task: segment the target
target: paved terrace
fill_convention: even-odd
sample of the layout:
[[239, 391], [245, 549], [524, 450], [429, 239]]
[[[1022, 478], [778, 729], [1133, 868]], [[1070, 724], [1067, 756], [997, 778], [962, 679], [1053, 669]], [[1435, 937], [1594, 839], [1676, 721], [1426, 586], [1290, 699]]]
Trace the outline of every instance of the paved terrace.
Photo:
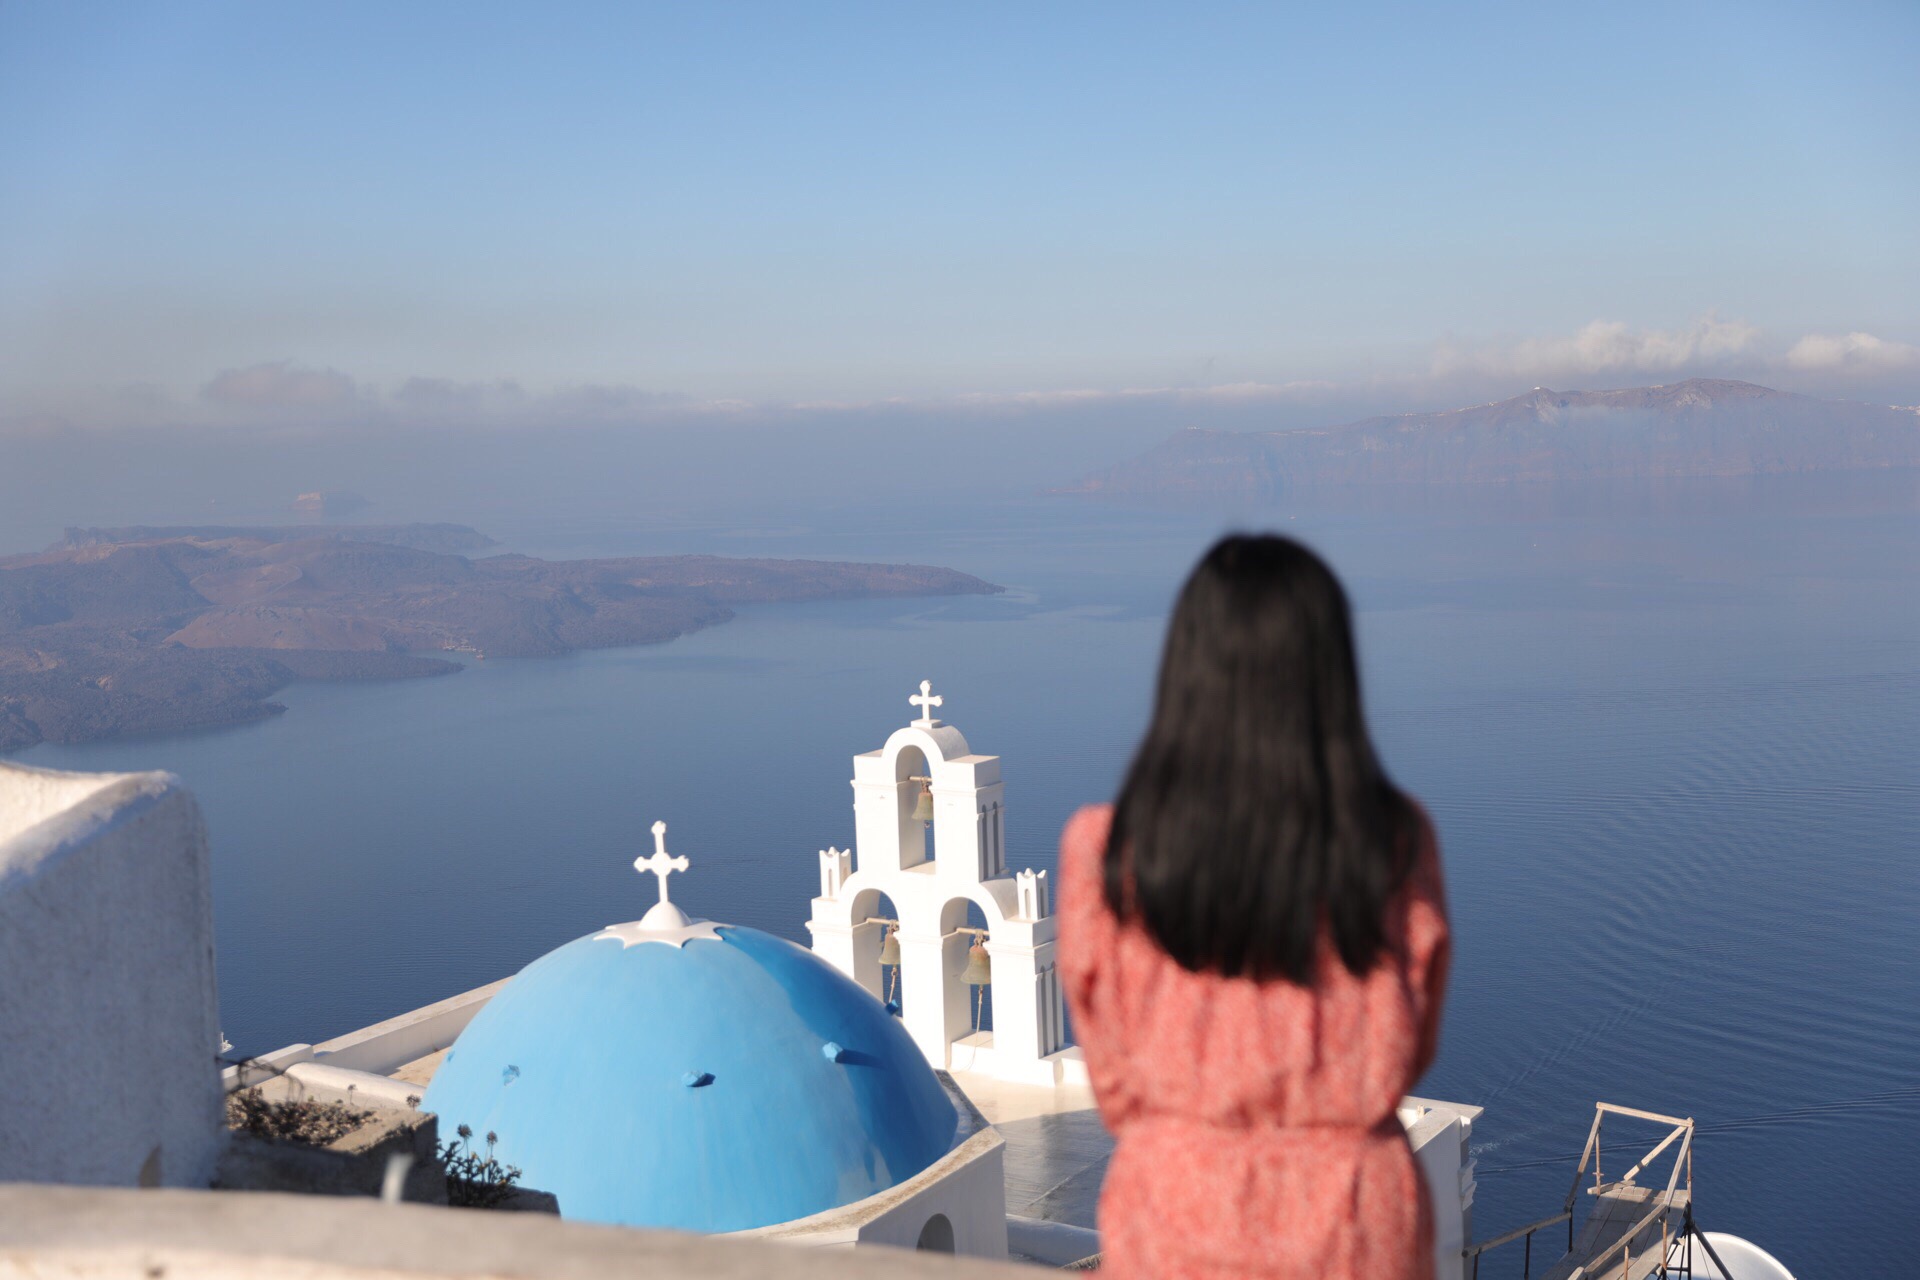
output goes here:
[[963, 1073], [952, 1076], [985, 1118], [998, 1130], [1006, 1144], [1003, 1152], [1008, 1214], [1095, 1230], [1099, 1192], [1115, 1142], [1101, 1122], [1091, 1090], [1080, 1085], [1041, 1089]]

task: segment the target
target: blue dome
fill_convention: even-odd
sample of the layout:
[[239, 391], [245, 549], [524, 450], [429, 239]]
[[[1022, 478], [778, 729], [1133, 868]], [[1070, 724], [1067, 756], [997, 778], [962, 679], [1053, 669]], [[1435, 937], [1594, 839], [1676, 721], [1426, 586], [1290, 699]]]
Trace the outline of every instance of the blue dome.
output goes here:
[[952, 1149], [959, 1115], [915, 1044], [878, 1002], [833, 967], [800, 947], [756, 930], [722, 925], [680, 945], [590, 935], [563, 946], [526, 967], [481, 1010], [452, 1047], [421, 1102], [438, 1115], [443, 1141], [470, 1125], [477, 1151], [494, 1132], [499, 1159], [522, 1170], [520, 1185], [554, 1193], [566, 1218], [718, 1233], [774, 1224], [852, 1203], [912, 1177]]

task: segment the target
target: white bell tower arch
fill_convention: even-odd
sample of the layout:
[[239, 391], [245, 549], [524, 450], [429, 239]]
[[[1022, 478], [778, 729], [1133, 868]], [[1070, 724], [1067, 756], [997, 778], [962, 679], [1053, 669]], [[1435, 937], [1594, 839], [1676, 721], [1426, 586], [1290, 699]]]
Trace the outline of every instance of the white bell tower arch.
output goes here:
[[[971, 1071], [1034, 1084], [1085, 1083], [1084, 1062], [1066, 1043], [1064, 1003], [1057, 963], [1057, 929], [1046, 871], [1007, 873], [1004, 794], [999, 757], [975, 754], [958, 729], [933, 716], [945, 701], [924, 680], [910, 702], [921, 714], [878, 749], [854, 757], [855, 849], [830, 849], [820, 853], [821, 895], [813, 899], [809, 927], [814, 951], [882, 998], [880, 954], [887, 925], [874, 922], [883, 893], [897, 911], [901, 1013], [905, 1027], [935, 1068]], [[968, 906], [977, 907], [984, 919], [993, 997], [993, 1031], [974, 1032], [964, 974], [974, 935], [967, 927]], [[915, 816], [924, 792], [931, 796], [931, 821]]]

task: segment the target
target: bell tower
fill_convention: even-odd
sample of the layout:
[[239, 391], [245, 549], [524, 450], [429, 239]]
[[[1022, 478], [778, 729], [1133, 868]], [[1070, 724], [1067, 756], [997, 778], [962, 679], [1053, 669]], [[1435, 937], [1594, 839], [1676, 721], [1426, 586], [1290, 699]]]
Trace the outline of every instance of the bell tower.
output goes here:
[[910, 699], [926, 713], [890, 738], [885, 748], [855, 757], [854, 788], [856, 870], [922, 870], [957, 888], [970, 889], [1004, 874], [1003, 794], [998, 757], [973, 755], [961, 732], [930, 714], [945, 700], [930, 693], [930, 682], [922, 681], [922, 693]]
[[[999, 757], [974, 753], [958, 729], [934, 716], [946, 701], [925, 681], [908, 701], [920, 714], [878, 749], [853, 758], [855, 839], [849, 871], [847, 853], [831, 849], [821, 854], [821, 896], [814, 898], [809, 926], [814, 950], [882, 999], [894, 998], [906, 1028], [935, 1068], [969, 1071], [1037, 1084], [1085, 1080], [1084, 1065], [1066, 1044], [1064, 1007], [1057, 965], [1057, 930], [1046, 872], [1007, 873], [1004, 798]], [[974, 1031], [968, 958], [975, 941], [985, 944], [993, 1006], [992, 1031]], [[882, 949], [890, 932], [899, 952], [897, 990], [883, 987]], [[968, 926], [969, 908], [978, 908], [986, 928]], [[896, 915], [881, 914], [889, 901]]]

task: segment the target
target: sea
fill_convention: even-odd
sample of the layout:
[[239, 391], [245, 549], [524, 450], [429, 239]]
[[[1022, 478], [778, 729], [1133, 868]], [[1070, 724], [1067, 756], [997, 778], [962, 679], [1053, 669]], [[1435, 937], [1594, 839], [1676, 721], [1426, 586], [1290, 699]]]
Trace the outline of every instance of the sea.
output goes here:
[[[1276, 528], [1327, 554], [1355, 598], [1371, 721], [1390, 770], [1436, 819], [1457, 944], [1441, 1054], [1420, 1092], [1486, 1108], [1473, 1136], [1480, 1238], [1558, 1211], [1598, 1100], [1694, 1118], [1697, 1221], [1759, 1242], [1803, 1276], [1905, 1274], [1920, 1179], [1920, 476], [1883, 474], [1321, 494], [1189, 509], [1106, 506], [1075, 500], [944, 501], [665, 525], [641, 515], [500, 515], [486, 527], [513, 549], [552, 557], [689, 552], [923, 562], [959, 568], [1005, 587], [1000, 595], [771, 605], [666, 644], [543, 659], [474, 661], [455, 677], [376, 684], [301, 684], [284, 691], [285, 715], [222, 731], [24, 751], [24, 762], [63, 769], [175, 771], [197, 793], [210, 827], [224, 1031], [240, 1053], [323, 1039], [505, 976], [562, 942], [644, 911], [655, 883], [631, 868], [657, 818], [692, 865], [673, 892], [693, 912], [802, 941], [820, 848], [852, 842], [850, 762], [914, 715], [906, 699], [927, 678], [975, 751], [1003, 757], [1012, 866], [1054, 867], [1060, 828], [1077, 806], [1110, 798], [1144, 724], [1165, 616], [1183, 573], [1225, 528]], [[1606, 1160], [1623, 1170], [1634, 1131], [1609, 1121]], [[1520, 1275], [1518, 1245], [1487, 1256], [1481, 1276]]]

